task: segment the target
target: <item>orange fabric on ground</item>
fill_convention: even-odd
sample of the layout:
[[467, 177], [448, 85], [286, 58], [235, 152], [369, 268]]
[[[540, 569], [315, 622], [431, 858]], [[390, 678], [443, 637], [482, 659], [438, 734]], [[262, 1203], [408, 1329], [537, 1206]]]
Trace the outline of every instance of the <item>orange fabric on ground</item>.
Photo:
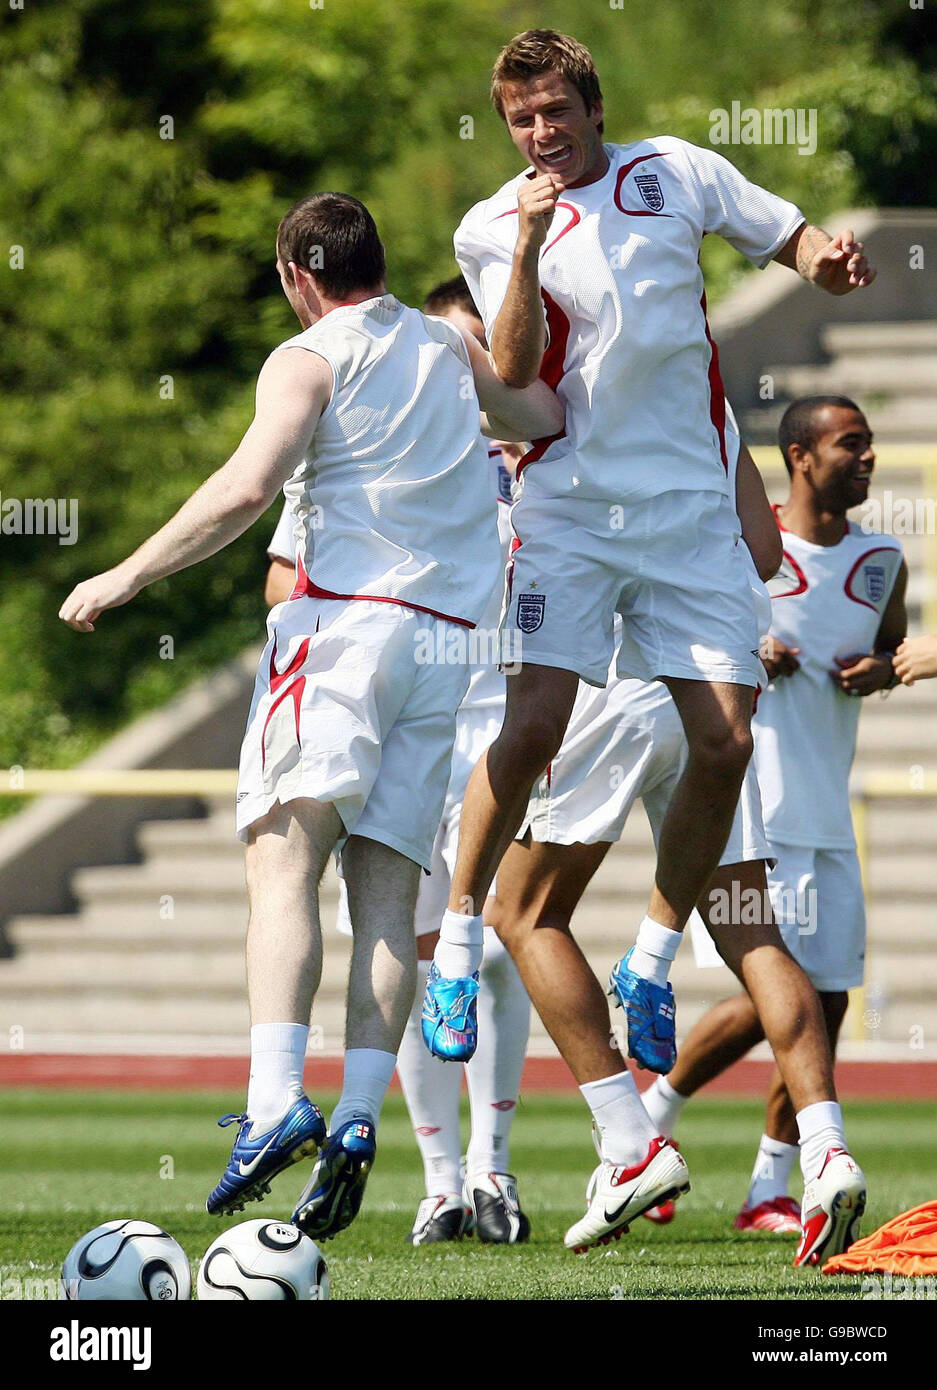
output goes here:
[[899, 1215], [887, 1222], [872, 1234], [857, 1241], [845, 1252], [828, 1260], [822, 1270], [823, 1274], [882, 1272], [903, 1275], [937, 1275], [937, 1199], [923, 1204]]

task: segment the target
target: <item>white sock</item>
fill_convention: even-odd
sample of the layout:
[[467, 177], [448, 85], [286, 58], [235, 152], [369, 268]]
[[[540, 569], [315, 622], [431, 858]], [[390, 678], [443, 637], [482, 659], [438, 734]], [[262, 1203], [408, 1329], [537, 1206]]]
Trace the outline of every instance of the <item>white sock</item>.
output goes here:
[[671, 930], [645, 916], [640, 925], [629, 962], [630, 969], [643, 978], [661, 987], [666, 985], [670, 966], [682, 939], [682, 932]]
[[656, 1132], [670, 1138], [683, 1107], [689, 1098], [676, 1091], [664, 1076], [657, 1076], [651, 1086], [643, 1093], [641, 1098], [652, 1124], [656, 1127]]
[[761, 1138], [751, 1178], [745, 1205], [752, 1208], [768, 1201], [774, 1201], [787, 1194], [790, 1175], [799, 1152], [798, 1146], [773, 1139], [763, 1133]]
[[418, 966], [416, 998], [403, 1037], [397, 1059], [397, 1069], [424, 1169], [426, 1195], [437, 1197], [461, 1192], [460, 1162], [461, 1150], [460, 1119], [460, 1099], [462, 1069], [431, 1055], [422, 1040], [421, 1021], [424, 986], [430, 962], [420, 960]]
[[472, 975], [480, 968], [483, 952], [483, 920], [480, 915], [474, 916], [453, 912], [447, 909], [444, 914], [440, 928], [439, 940], [434, 953], [434, 960], [440, 975], [448, 979], [464, 978]]
[[343, 1088], [339, 1101], [330, 1121], [330, 1133], [354, 1118], [365, 1119], [376, 1125], [385, 1095], [396, 1066], [396, 1054], [376, 1049], [358, 1048], [345, 1051]]
[[252, 1026], [250, 1032], [251, 1058], [246, 1111], [252, 1122], [251, 1136], [262, 1133], [281, 1118], [289, 1107], [303, 1092], [303, 1067], [309, 1031], [308, 1026], [295, 1023], [266, 1023]]
[[617, 1166], [630, 1167], [647, 1157], [648, 1148], [659, 1132], [652, 1124], [643, 1106], [632, 1073], [626, 1070], [603, 1079], [579, 1086], [592, 1114], [600, 1138], [602, 1159]]
[[833, 1101], [825, 1101], [812, 1104], [797, 1113], [796, 1118], [800, 1140], [800, 1153], [801, 1167], [805, 1182], [818, 1175], [830, 1147], [847, 1149], [840, 1103]]
[[479, 1038], [477, 1050], [465, 1067], [471, 1107], [471, 1137], [467, 1152], [467, 1173], [509, 1172], [509, 1136], [515, 1114], [530, 1027], [530, 1002], [514, 962], [492, 927], [485, 927], [478, 1002]]

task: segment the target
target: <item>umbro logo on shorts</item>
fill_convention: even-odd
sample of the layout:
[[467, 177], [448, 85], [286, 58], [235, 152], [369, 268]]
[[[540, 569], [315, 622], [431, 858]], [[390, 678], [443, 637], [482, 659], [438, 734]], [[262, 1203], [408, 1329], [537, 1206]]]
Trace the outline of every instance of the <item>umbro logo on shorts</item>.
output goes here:
[[529, 634], [539, 629], [543, 621], [545, 608], [546, 596], [540, 593], [529, 593], [518, 596], [517, 615], [517, 625], [522, 633]]

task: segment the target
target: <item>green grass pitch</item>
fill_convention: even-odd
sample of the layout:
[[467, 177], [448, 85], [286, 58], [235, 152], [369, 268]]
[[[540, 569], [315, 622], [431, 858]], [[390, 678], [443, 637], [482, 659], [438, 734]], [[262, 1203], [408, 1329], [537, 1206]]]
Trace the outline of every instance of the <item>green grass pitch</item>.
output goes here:
[[[744, 1192], [760, 1130], [762, 1108], [749, 1100], [700, 1100], [686, 1111], [678, 1136], [691, 1169], [692, 1191], [679, 1201], [675, 1221], [664, 1229], [639, 1218], [618, 1244], [577, 1258], [562, 1249], [563, 1230], [584, 1210], [584, 1188], [594, 1161], [586, 1110], [576, 1096], [535, 1094], [521, 1101], [515, 1125], [512, 1164], [533, 1230], [529, 1244], [513, 1248], [483, 1247], [475, 1239], [414, 1250], [405, 1241], [422, 1190], [421, 1171], [401, 1096], [390, 1095], [381, 1121], [378, 1156], [361, 1214], [353, 1226], [325, 1246], [335, 1299], [533, 1299], [538, 1300], [859, 1298], [860, 1280], [792, 1269], [793, 1237], [736, 1234], [730, 1226]], [[57, 1276], [65, 1252], [78, 1236], [106, 1219], [131, 1216], [158, 1222], [181, 1242], [194, 1264], [225, 1224], [208, 1217], [202, 1203], [226, 1161], [233, 1131], [217, 1129], [213, 1120], [236, 1103], [236, 1096], [209, 1093], [7, 1090], [0, 1101], [5, 1120], [0, 1160], [0, 1298], [18, 1297]], [[933, 1197], [933, 1106], [923, 1102], [863, 1103], [847, 1106], [849, 1140], [869, 1179], [870, 1203], [863, 1228], [867, 1233], [891, 1216]], [[242, 1217], [286, 1218], [309, 1170], [305, 1162], [279, 1178], [265, 1203], [249, 1205]]]

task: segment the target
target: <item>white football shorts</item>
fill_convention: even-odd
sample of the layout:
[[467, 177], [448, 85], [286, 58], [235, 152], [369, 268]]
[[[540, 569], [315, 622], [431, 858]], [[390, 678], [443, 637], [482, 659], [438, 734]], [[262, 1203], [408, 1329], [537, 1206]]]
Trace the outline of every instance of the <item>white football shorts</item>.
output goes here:
[[865, 973], [866, 915], [859, 863], [855, 849], [832, 849], [801, 847], [776, 843], [771, 847], [777, 858], [774, 869], [769, 870], [768, 882], [772, 905], [783, 939], [818, 991], [836, 993], [862, 985]]
[[620, 507], [584, 498], [572, 507], [567, 499], [547, 499], [523, 492], [511, 511], [511, 522], [520, 542], [508, 567], [508, 597], [503, 623], [508, 651], [519, 652], [521, 662], [570, 669], [591, 685], [604, 686], [614, 646], [614, 614], [623, 615], [624, 633], [618, 659], [618, 673], [649, 681], [662, 676], [757, 686], [762, 678], [755, 604], [739, 521], [727, 497], [719, 492], [672, 492]]
[[426, 641], [426, 631], [451, 626], [443, 620], [396, 604], [361, 600], [325, 600], [304, 596], [277, 605], [268, 616], [268, 641], [261, 658], [241, 754], [237, 799], [237, 835], [246, 841], [250, 827], [274, 805], [305, 797], [334, 804], [346, 831], [384, 843], [428, 869], [445, 798], [458, 709], [470, 679], [467, 664], [419, 661], [421, 651], [446, 651], [445, 636]]
[[[415, 933], [418, 937], [438, 930], [448, 903], [451, 877], [456, 861], [462, 806], [469, 777], [477, 760], [498, 735], [503, 719], [503, 710], [489, 706], [476, 709], [464, 705], [458, 712], [449, 783], [446, 792], [442, 816], [433, 846], [429, 876], [422, 875], [415, 911]], [[345, 886], [341, 879], [336, 927], [343, 935], [352, 935]]]

